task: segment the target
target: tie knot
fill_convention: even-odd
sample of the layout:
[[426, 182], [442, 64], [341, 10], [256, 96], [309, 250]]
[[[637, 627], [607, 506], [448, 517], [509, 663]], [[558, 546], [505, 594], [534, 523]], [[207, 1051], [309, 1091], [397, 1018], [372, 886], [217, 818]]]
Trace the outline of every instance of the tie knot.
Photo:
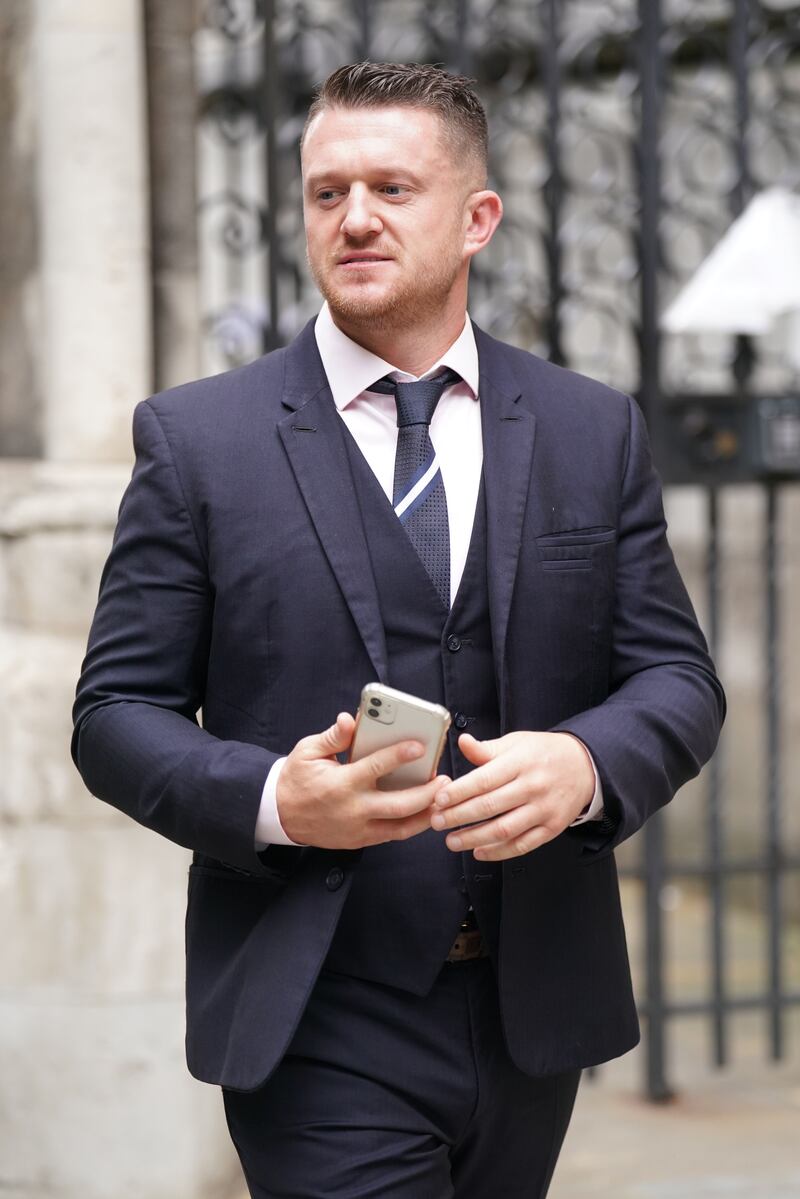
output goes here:
[[394, 394], [397, 408], [397, 424], [399, 428], [417, 424], [429, 425], [438, 402], [445, 388], [460, 379], [459, 375], [448, 368], [434, 378], [408, 382], [399, 382], [385, 376], [369, 389], [386, 394]]

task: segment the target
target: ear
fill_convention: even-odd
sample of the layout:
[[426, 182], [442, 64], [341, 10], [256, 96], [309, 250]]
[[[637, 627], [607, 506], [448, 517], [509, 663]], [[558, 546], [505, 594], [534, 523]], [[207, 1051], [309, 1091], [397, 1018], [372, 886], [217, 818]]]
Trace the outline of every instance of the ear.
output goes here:
[[464, 253], [467, 258], [471, 258], [488, 244], [501, 220], [503, 213], [503, 205], [499, 195], [488, 189], [469, 194], [465, 209]]

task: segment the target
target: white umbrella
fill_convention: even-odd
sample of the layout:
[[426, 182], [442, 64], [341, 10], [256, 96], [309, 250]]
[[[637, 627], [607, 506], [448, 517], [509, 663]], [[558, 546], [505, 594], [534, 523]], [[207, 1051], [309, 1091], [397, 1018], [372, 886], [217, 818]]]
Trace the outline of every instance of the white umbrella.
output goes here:
[[771, 188], [755, 196], [741, 215], [733, 223], [688, 283], [663, 315], [661, 328], [672, 333], [711, 331], [763, 335], [782, 317], [786, 320], [789, 356], [793, 364], [800, 370], [800, 197], [783, 188]]

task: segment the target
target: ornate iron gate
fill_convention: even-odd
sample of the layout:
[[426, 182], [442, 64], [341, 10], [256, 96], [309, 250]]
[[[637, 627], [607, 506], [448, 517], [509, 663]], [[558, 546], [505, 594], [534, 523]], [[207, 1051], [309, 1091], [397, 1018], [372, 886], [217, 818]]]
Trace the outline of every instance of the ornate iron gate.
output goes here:
[[[800, 383], [779, 334], [759, 341], [701, 334], [664, 337], [658, 316], [755, 192], [768, 185], [800, 185], [800, 4], [779, 0], [446, 0], [434, 6], [417, 0], [209, 0], [196, 47], [202, 102], [199, 130], [206, 367], [215, 371], [286, 342], [318, 308], [318, 298], [305, 270], [297, 144], [313, 86], [339, 64], [360, 59], [437, 62], [477, 78], [492, 130], [492, 185], [505, 197], [506, 217], [490, 248], [474, 265], [470, 309], [475, 321], [496, 335], [632, 393], [644, 409], [665, 482], [693, 485], [694, 513], [705, 508], [697, 548], [705, 555], [704, 592], [697, 596], [713, 648], [725, 650], [722, 541], [732, 484], [747, 484], [748, 512], [761, 524], [764, 756], [762, 784], [754, 787], [761, 822], [744, 838], [731, 837], [727, 823], [731, 797], [748, 782], [722, 784], [725, 752], [708, 768], [698, 802], [705, 814], [703, 846], [689, 855], [669, 837], [673, 809], [649, 822], [636, 855], [622, 855], [625, 871], [643, 880], [646, 927], [645, 1000], [649, 1097], [668, 1096], [665, 1050], [668, 1020], [685, 1014], [708, 1015], [715, 1063], [727, 1061], [730, 1014], [749, 1009], [767, 1014], [771, 1056], [784, 1054], [784, 1014], [800, 1000], [800, 981], [788, 975], [784, 938], [789, 897], [800, 915], [800, 889], [788, 896], [800, 868], [800, 829], [788, 827], [780, 682], [781, 548], [789, 530], [781, 509], [794, 504], [800, 457], [773, 474], [756, 453], [752, 416], [757, 396], [797, 399]], [[710, 902], [709, 973], [706, 995], [690, 1000], [671, 998], [665, 985], [664, 894], [679, 879], [701, 882]], [[765, 983], [748, 994], [733, 994], [727, 980], [726, 903], [738, 879], [765, 883]]]

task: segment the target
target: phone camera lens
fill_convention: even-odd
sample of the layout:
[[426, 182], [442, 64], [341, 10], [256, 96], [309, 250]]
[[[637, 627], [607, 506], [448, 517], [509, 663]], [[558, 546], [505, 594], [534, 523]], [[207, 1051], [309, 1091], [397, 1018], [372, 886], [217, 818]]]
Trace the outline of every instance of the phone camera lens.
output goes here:
[[375, 708], [368, 708], [368, 715], [374, 718], [380, 715], [379, 711]]
[[373, 697], [370, 702], [376, 707], [380, 707], [382, 704], [381, 698]]

